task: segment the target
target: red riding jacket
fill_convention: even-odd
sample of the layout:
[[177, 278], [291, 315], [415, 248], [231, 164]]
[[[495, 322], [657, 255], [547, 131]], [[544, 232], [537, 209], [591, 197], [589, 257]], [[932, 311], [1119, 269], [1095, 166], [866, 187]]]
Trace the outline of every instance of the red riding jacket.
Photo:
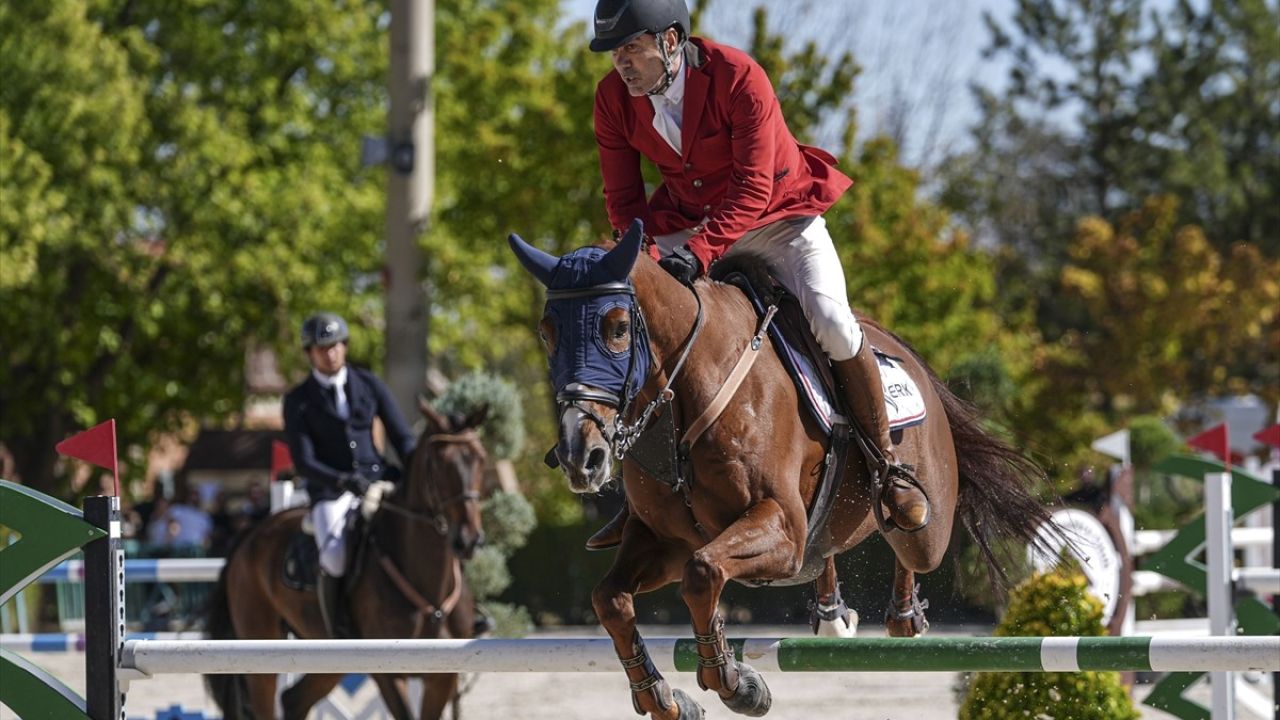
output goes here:
[[[616, 70], [601, 79], [596, 92], [594, 118], [606, 204], [612, 226], [624, 231], [635, 218], [642, 218], [649, 235], [661, 235], [692, 228], [695, 233], [687, 245], [706, 269], [746, 232], [788, 217], [822, 215], [853, 182], [834, 167], [836, 159], [824, 150], [799, 144], [787, 128], [775, 93], [766, 72], [743, 51], [695, 37], [687, 45], [681, 72], [687, 72], [681, 128], [681, 154], [677, 154], [653, 127], [654, 107], [647, 96], [631, 97]], [[641, 154], [656, 164], [664, 180], [647, 202], [640, 164]]]

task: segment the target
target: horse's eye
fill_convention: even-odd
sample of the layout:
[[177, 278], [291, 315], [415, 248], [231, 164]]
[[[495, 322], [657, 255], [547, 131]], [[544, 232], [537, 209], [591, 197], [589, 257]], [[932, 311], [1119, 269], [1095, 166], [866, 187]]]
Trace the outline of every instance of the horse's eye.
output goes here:
[[538, 324], [538, 336], [545, 349], [548, 354], [554, 354], [556, 343], [554, 327], [549, 320], [545, 319]]
[[615, 325], [613, 336], [616, 339], [620, 340], [625, 338], [629, 332], [629, 322], [624, 321]]

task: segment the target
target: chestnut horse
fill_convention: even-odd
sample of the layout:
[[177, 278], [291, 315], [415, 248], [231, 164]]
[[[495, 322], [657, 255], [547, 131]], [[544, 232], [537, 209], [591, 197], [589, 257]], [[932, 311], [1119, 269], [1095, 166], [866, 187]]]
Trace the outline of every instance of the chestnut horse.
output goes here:
[[[593, 605], [631, 682], [633, 709], [665, 720], [702, 717], [703, 710], [686, 692], [671, 689], [653, 664], [636, 629], [633, 595], [680, 582], [700, 657], [696, 681], [736, 712], [759, 717], [770, 709], [771, 695], [759, 673], [733, 657], [716, 607], [726, 582], [790, 584], [815, 580], [820, 607], [840, 606], [834, 558], [880, 530], [873, 510], [874, 483], [857, 452], [849, 455], [816, 561], [806, 564], [807, 512], [817, 492], [829, 440], [802, 408], [794, 385], [765, 335], [761, 352], [724, 409], [687, 450], [690, 471], [676, 482], [650, 474], [626, 452], [655, 418], [671, 412], [678, 437], [714, 402], [737, 360], [758, 334], [757, 314], [739, 288], [704, 279], [685, 287], [641, 250], [642, 228], [637, 220], [617, 244], [583, 248], [559, 258], [535, 249], [513, 234], [508, 241], [524, 267], [549, 289], [539, 334], [548, 352], [559, 414], [559, 440], [554, 452], [574, 493], [597, 492], [611, 477], [615, 457], [623, 456], [622, 478], [630, 510], [613, 566], [593, 591]], [[932, 520], [916, 532], [882, 530], [897, 559], [886, 625], [890, 636], [912, 636], [925, 632], [924, 607], [916, 597], [915, 574], [933, 571], [943, 559], [957, 517], [977, 541], [994, 575], [1000, 575], [991, 543], [1000, 536], [1030, 542], [1048, 512], [1030, 493], [1040, 472], [1033, 462], [983, 429], [969, 406], [953, 395], [904, 341], [862, 317], [867, 342], [899, 359], [924, 396], [928, 414], [923, 423], [894, 433], [898, 459], [911, 463], [932, 507]]]
[[[350, 568], [344, 595], [351, 611], [354, 636], [362, 638], [468, 638], [473, 634], [474, 601], [462, 577], [461, 561], [469, 558], [483, 539], [479, 505], [486, 455], [477, 431], [488, 409], [482, 408], [464, 419], [447, 417], [420, 400], [426, 427], [409, 462], [405, 480], [384, 499], [370, 522], [369, 542], [358, 558], [361, 566]], [[282, 582], [286, 548], [299, 530], [306, 510], [298, 507], [272, 516], [243, 536], [228, 557], [210, 604], [208, 632], [212, 639], [281, 639], [289, 632], [304, 639], [326, 638], [326, 630], [315, 591], [295, 590]], [[206, 675], [207, 686], [226, 718], [275, 718], [276, 675], [251, 675]], [[306, 674], [280, 696], [284, 717], [301, 719], [340, 682], [342, 674]], [[435, 720], [458, 694], [458, 674], [423, 674], [424, 690], [419, 718]], [[402, 676], [373, 675], [384, 701], [394, 718], [411, 718]], [[356, 537], [351, 537], [349, 551], [356, 553]]]

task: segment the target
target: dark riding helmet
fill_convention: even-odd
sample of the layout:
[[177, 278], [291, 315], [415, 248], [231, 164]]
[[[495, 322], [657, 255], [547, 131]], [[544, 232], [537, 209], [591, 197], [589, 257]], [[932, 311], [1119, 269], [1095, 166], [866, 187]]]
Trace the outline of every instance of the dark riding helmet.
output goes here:
[[690, 15], [684, 0], [598, 0], [594, 15], [594, 37], [590, 43], [590, 50], [594, 52], [610, 51], [645, 33], [659, 34], [675, 25], [683, 40], [689, 37], [691, 26]]
[[303, 322], [301, 330], [301, 340], [304, 349], [309, 349], [314, 346], [326, 346], [348, 341], [349, 337], [349, 331], [348, 326], [344, 319], [333, 313], [322, 312], [311, 315]]

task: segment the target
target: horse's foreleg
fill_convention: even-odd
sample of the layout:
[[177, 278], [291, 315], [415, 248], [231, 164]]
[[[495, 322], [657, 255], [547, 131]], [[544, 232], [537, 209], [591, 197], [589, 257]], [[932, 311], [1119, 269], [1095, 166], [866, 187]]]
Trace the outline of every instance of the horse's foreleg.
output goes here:
[[419, 720], [439, 720], [443, 715], [445, 709], [458, 694], [459, 678], [458, 673], [437, 673], [422, 676], [423, 682], [423, 694]]
[[662, 545], [641, 522], [631, 521], [624, 530], [623, 539], [612, 567], [592, 592], [592, 602], [599, 621], [610, 636], [631, 686], [633, 707], [638, 714], [649, 713], [652, 718], [663, 720], [689, 720], [702, 717], [702, 709], [690, 698], [679, 690], [672, 690], [654, 665], [636, 628], [633, 600], [634, 594], [664, 586], [678, 578], [683, 558], [674, 556], [670, 550]]
[[406, 682], [404, 677], [385, 674], [373, 674], [372, 677], [379, 690], [380, 695], [389, 714], [398, 720], [411, 720], [412, 716], [406, 698]]
[[775, 500], [767, 499], [750, 508], [710, 543], [696, 552], [685, 567], [682, 583], [682, 595], [690, 611], [699, 656], [698, 683], [704, 689], [714, 690], [732, 711], [753, 716], [765, 715], [771, 704], [771, 695], [760, 674], [744, 663], [737, 662], [724, 634], [724, 622], [716, 610], [725, 582], [732, 578], [779, 579], [793, 576], [799, 570], [802, 559], [804, 522], [789, 535], [784, 510]]
[[815, 581], [815, 598], [810, 620], [815, 635], [827, 637], [855, 637], [859, 618], [856, 612], [847, 607], [839, 592], [838, 577], [833, 556], [827, 558], [824, 571]]
[[[263, 720], [276, 717], [276, 702], [277, 676], [272, 674], [252, 674], [244, 676], [248, 695], [248, 706], [253, 720]], [[229, 712], [227, 717], [237, 717]]]
[[285, 691], [280, 698], [285, 720], [304, 720], [312, 707], [326, 696], [341, 681], [343, 674], [306, 674]]
[[912, 637], [925, 634], [930, 626], [924, 612], [928, 605], [928, 600], [922, 601], [918, 598], [918, 588], [915, 584], [915, 573], [903, 565], [902, 560], [895, 560], [895, 575], [891, 600], [886, 612], [885, 624], [888, 635], [895, 637]]

